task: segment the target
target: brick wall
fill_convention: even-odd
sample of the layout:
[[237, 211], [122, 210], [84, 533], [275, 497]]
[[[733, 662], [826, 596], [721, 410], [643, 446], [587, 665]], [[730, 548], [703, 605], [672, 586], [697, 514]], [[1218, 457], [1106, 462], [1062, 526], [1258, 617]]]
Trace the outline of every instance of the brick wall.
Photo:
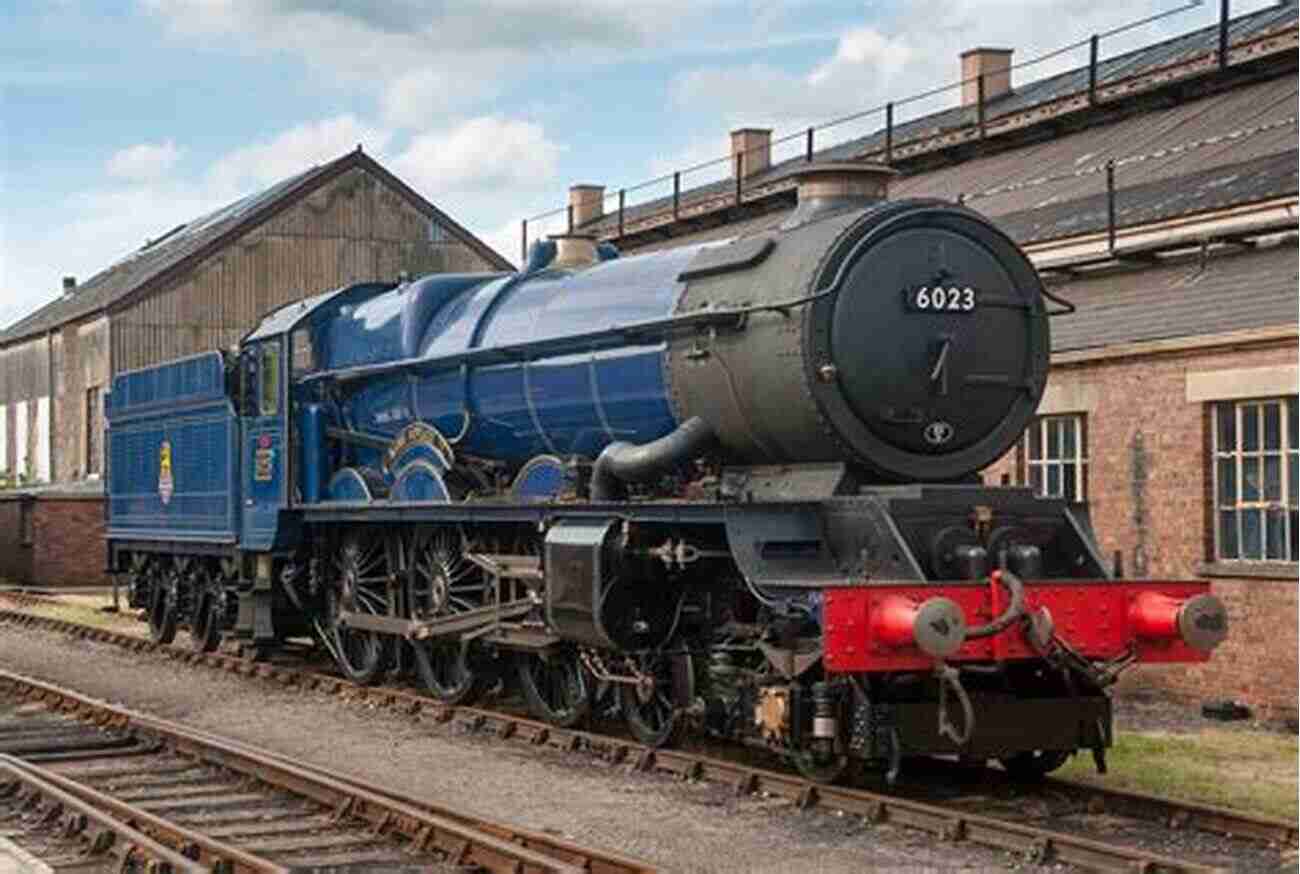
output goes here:
[[15, 495], [0, 496], [0, 580], [10, 584], [27, 584], [32, 576], [32, 568], [33, 548], [22, 543], [21, 526], [22, 501]]
[[[28, 500], [15, 495], [0, 498], [0, 578], [7, 583], [38, 587], [77, 587], [110, 585], [111, 580], [104, 574], [105, 552], [103, 513], [103, 499], [98, 497], [43, 495]], [[25, 502], [31, 508], [31, 543], [23, 543], [22, 526], [22, 507]]]
[[[1094, 526], [1105, 558], [1121, 552], [1126, 576], [1137, 578], [1197, 578], [1210, 555], [1211, 471], [1208, 465], [1209, 418], [1205, 405], [1186, 401], [1186, 376], [1190, 372], [1296, 364], [1296, 345], [1292, 342], [1245, 349], [1205, 350], [1139, 358], [1117, 359], [1053, 368], [1049, 383], [1069, 387], [1071, 396], [1090, 398], [1089, 409], [1058, 412], [1082, 412], [1087, 416], [1089, 465], [1087, 487]], [[1288, 578], [1215, 578], [1212, 590], [1226, 602], [1231, 624], [1229, 638], [1205, 665], [1148, 666], [1130, 671], [1124, 687], [1156, 686], [1194, 701], [1231, 697], [1250, 705], [1265, 720], [1297, 716], [1297, 585], [1294, 570]], [[1016, 482], [1014, 451], [985, 471], [985, 482], [1000, 483], [1004, 474]]]
[[105, 573], [104, 508], [103, 498], [65, 497], [42, 497], [37, 500], [35, 508], [34, 569], [35, 584], [44, 587], [108, 586], [111, 582]]

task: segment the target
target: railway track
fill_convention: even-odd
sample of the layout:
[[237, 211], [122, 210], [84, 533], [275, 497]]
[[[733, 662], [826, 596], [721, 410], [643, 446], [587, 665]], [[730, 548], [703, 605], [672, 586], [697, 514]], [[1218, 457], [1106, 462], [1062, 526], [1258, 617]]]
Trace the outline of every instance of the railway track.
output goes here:
[[382, 871], [476, 870], [518, 874], [644, 874], [652, 869], [638, 862], [409, 799], [314, 766], [111, 705], [20, 675], [0, 670], [0, 696], [43, 707], [0, 716], [0, 816], [8, 829], [17, 826], [17, 842], [55, 870], [114, 870], [283, 874], [301, 870]]
[[[761, 793], [787, 799], [801, 810], [817, 806], [875, 823], [885, 822], [923, 830], [946, 840], [966, 840], [1014, 853], [1032, 861], [1071, 863], [1086, 870], [1200, 872], [1214, 868], [1162, 855], [1136, 846], [1122, 845], [968, 812], [958, 804], [941, 804], [860, 789], [810, 784], [798, 776], [681, 750], [654, 750], [623, 739], [572, 729], [560, 729], [505, 712], [464, 706], [450, 707], [403, 688], [357, 686], [335, 676], [272, 664], [259, 664], [221, 653], [201, 655], [177, 646], [161, 647], [138, 637], [20, 611], [0, 610], [0, 621], [61, 632], [142, 652], [156, 652], [171, 659], [263, 678], [282, 685], [330, 692], [408, 714], [420, 713], [438, 722], [456, 722], [466, 728], [501, 738], [566, 750], [585, 750], [615, 762], [628, 762], [633, 768], [732, 785], [738, 793]], [[1136, 816], [1175, 828], [1199, 830], [1286, 848], [1296, 847], [1296, 824], [1203, 805], [1052, 780], [1044, 788], [1085, 798], [1091, 808]]]

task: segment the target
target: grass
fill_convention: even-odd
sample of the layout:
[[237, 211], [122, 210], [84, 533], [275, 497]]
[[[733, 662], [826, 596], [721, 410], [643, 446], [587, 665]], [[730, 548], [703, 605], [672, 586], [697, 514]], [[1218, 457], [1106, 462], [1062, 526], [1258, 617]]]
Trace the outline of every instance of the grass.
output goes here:
[[1296, 735], [1243, 728], [1206, 728], [1190, 735], [1161, 732], [1117, 732], [1115, 747], [1108, 752], [1109, 774], [1097, 776], [1090, 755], [1076, 755], [1054, 775], [1081, 782], [1189, 800], [1282, 819], [1294, 822], [1297, 817], [1297, 766], [1300, 744]]
[[[147, 636], [147, 624], [138, 621], [136, 610], [125, 608], [119, 613], [103, 612], [100, 608], [111, 604], [111, 597], [66, 595], [61, 597], [64, 603], [26, 603], [15, 606], [24, 612], [113, 631], [143, 636]], [[0, 592], [0, 606], [5, 601], [4, 596]]]

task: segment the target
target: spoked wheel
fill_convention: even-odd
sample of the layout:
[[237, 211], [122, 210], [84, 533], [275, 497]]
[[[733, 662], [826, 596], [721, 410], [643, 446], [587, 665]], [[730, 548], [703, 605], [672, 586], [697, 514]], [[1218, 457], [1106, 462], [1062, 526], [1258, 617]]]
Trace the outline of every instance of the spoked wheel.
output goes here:
[[224, 592], [219, 578], [204, 570], [199, 570], [195, 576], [194, 609], [191, 619], [190, 634], [192, 647], [195, 651], [203, 653], [213, 652], [219, 648], [222, 638], [222, 629], [226, 613]]
[[693, 661], [688, 653], [671, 654], [652, 652], [634, 656], [634, 661], [644, 680], [634, 685], [620, 685], [621, 708], [629, 730], [640, 743], [653, 747], [669, 746], [679, 740], [685, 727], [686, 719], [683, 712], [694, 697]]
[[1049, 773], [1061, 767], [1070, 757], [1070, 752], [1061, 750], [1028, 750], [1009, 756], [999, 758], [999, 762], [1013, 779], [1025, 781], [1039, 780]]
[[[411, 618], [421, 622], [450, 617], [486, 605], [488, 596], [488, 583], [480, 569], [463, 557], [463, 537], [457, 529], [439, 528], [418, 538], [410, 553], [410, 594]], [[433, 698], [448, 704], [458, 704], [471, 700], [481, 689], [482, 671], [476, 669], [472, 653], [453, 635], [412, 641], [415, 665], [423, 685]]]
[[562, 652], [546, 657], [535, 654], [525, 654], [519, 658], [518, 673], [522, 689], [530, 711], [537, 718], [559, 727], [568, 728], [578, 724], [591, 710], [591, 694], [585, 673], [575, 652]]
[[177, 609], [179, 574], [175, 568], [165, 571], [156, 565], [151, 565], [146, 571], [151, 580], [149, 610], [148, 615], [151, 640], [159, 644], [171, 644], [175, 638], [177, 630]]
[[380, 615], [387, 613], [389, 562], [387, 547], [380, 536], [351, 534], [343, 539], [332, 559], [330, 584], [326, 588], [324, 622], [316, 621], [318, 635], [346, 677], [356, 683], [367, 684], [374, 682], [383, 667], [384, 643], [377, 633], [349, 628], [342, 617], [345, 612], [368, 613]]

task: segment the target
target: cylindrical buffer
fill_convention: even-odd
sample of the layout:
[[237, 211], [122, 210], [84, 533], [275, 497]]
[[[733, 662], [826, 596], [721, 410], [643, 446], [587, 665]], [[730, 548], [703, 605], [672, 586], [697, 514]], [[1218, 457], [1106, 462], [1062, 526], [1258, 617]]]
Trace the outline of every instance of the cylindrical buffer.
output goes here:
[[945, 658], [957, 652], [965, 641], [966, 621], [960, 607], [949, 598], [933, 597], [919, 603], [898, 594], [884, 597], [873, 610], [870, 621], [873, 638], [889, 646], [901, 648], [914, 647], [936, 658]]
[[1200, 651], [1211, 651], [1226, 638], [1228, 622], [1225, 608], [1221, 600], [1207, 592], [1184, 600], [1148, 590], [1137, 595], [1129, 609], [1129, 625], [1136, 636], [1149, 640], [1178, 640]]

